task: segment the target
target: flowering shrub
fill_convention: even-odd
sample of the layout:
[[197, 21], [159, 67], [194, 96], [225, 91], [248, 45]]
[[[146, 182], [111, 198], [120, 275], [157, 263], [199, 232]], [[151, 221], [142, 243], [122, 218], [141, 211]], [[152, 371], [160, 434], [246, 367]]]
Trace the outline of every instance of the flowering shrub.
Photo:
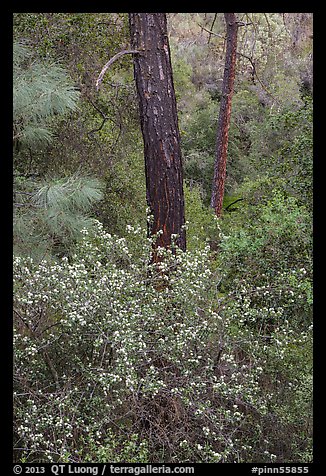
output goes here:
[[[256, 430], [259, 439], [254, 438], [253, 449], [263, 445], [266, 438], [271, 453], [277, 455], [277, 461], [311, 461], [312, 417], [311, 412], [312, 394], [312, 252], [311, 215], [306, 207], [294, 197], [286, 196], [277, 187], [271, 192], [263, 196], [262, 182], [249, 182], [243, 186], [247, 203], [241, 206], [241, 213], [225, 217], [220, 235], [218, 265], [221, 271], [219, 291], [225, 302], [224, 312], [232, 317], [232, 321], [238, 323], [234, 328], [234, 337], [238, 334], [243, 338], [246, 334], [251, 341], [250, 346], [246, 345], [244, 349], [247, 355], [265, 357], [264, 369], [260, 382], [262, 394], [269, 392], [271, 396], [268, 407], [270, 411]], [[255, 421], [247, 434], [248, 441], [252, 440]]]
[[[277, 456], [271, 453], [268, 441], [255, 450], [247, 434], [251, 425], [260, 427], [268, 417], [273, 391], [262, 387], [269, 350], [260, 349], [259, 339], [248, 328], [244, 331], [239, 318], [246, 300], [241, 297], [221, 298], [216, 288], [217, 277], [209, 267], [209, 249], [190, 252], [160, 250], [164, 258], [159, 268], [148, 265], [152, 242], [144, 237], [142, 253], [132, 255], [126, 239], [110, 236], [98, 221], [96, 233], [92, 234], [85, 230], [74, 257], [56, 262], [43, 261], [36, 263], [30, 258], [14, 257], [14, 334], [15, 358], [14, 375], [15, 447], [17, 460], [82, 462], [86, 461], [112, 461], [219, 462], [250, 461], [254, 458], [273, 462]], [[130, 238], [144, 233], [141, 229], [128, 226]], [[273, 330], [278, 339], [285, 338], [283, 328]], [[277, 343], [279, 350], [292, 342]], [[163, 278], [165, 285], [156, 286]]]

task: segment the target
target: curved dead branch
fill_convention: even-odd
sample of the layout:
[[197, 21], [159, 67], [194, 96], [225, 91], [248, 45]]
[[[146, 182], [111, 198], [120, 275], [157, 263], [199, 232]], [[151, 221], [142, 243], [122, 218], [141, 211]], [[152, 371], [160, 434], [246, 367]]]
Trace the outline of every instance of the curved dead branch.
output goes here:
[[122, 56], [126, 54], [137, 54], [141, 53], [137, 50], [123, 50], [115, 55], [106, 63], [98, 77], [96, 83], [96, 89], [99, 90], [100, 85], [107, 70], [112, 64], [114, 62]]

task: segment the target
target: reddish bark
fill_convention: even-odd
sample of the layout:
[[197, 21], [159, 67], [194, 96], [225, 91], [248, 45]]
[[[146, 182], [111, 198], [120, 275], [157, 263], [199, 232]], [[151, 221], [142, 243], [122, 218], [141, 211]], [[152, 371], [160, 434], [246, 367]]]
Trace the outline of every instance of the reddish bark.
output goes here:
[[[163, 233], [157, 240], [154, 249], [159, 247], [171, 248], [171, 234], [179, 235], [176, 243], [182, 250], [186, 249], [184, 206], [182, 162], [180, 144], [180, 137], [177, 118], [177, 112], [167, 31], [166, 14], [162, 13], [130, 13], [129, 18], [132, 48], [140, 52], [134, 56], [134, 71], [138, 95], [141, 126], [144, 144], [147, 204], [154, 218], [153, 222], [149, 227], [149, 235], [153, 235], [162, 229]], [[152, 260], [157, 261], [156, 252]]]
[[214, 168], [214, 176], [212, 190], [211, 205], [214, 209], [217, 216], [221, 216], [223, 203], [226, 172], [226, 168], [228, 144], [228, 137], [230, 122], [232, 98], [234, 85], [235, 74], [237, 39], [238, 24], [234, 13], [224, 13], [227, 29], [227, 39], [225, 63], [222, 92], [217, 132], [216, 153]]

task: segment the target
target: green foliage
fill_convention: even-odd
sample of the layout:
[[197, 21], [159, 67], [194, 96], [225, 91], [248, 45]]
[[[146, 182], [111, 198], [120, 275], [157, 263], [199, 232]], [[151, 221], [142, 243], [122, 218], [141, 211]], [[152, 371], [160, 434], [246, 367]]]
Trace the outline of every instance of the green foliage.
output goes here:
[[53, 208], [52, 210], [60, 209], [61, 210], [86, 209], [90, 207], [94, 201], [96, 201], [102, 198], [101, 194], [99, 193], [100, 183], [97, 179], [93, 179], [82, 177], [80, 177], [76, 174], [67, 179], [63, 179], [52, 181], [53, 182], [48, 181], [38, 190], [33, 199], [34, 204], [45, 209]]
[[183, 58], [177, 54], [177, 50], [176, 46], [172, 42], [171, 47], [171, 59], [173, 66], [173, 78], [178, 110], [183, 111], [188, 109], [192, 102], [192, 98], [196, 91], [194, 85], [191, 80], [192, 76], [193, 70], [190, 64]]
[[[127, 14], [106, 13], [18, 13], [14, 15], [14, 207], [14, 416], [15, 461], [20, 462], [261, 462], [312, 462], [312, 127], [310, 14], [237, 14], [249, 25], [239, 30], [239, 51], [253, 59], [259, 79], [253, 75], [251, 63], [239, 55], [229, 137], [226, 192], [222, 219], [217, 219], [209, 207], [224, 59], [224, 15], [206, 14], [168, 14], [175, 87], [184, 160], [187, 252], [161, 250], [161, 265], [149, 265], [152, 245], [144, 229], [146, 213], [143, 155], [131, 58], [127, 55], [110, 67], [99, 92], [95, 92], [95, 81], [104, 64], [129, 42]], [[202, 25], [218, 34], [209, 38]]]
[[13, 96], [14, 139], [20, 144], [32, 148], [53, 141], [53, 134], [51, 126], [51, 120], [57, 115], [63, 115], [68, 112], [76, 110], [79, 93], [71, 83], [66, 71], [59, 65], [52, 63], [41, 63], [37, 61], [32, 61], [32, 51], [30, 47], [19, 43], [14, 43], [13, 50], [13, 81], [14, 85]]
[[28, 174], [31, 164], [25, 161], [27, 151], [35, 153], [47, 144], [53, 141], [53, 128], [58, 117], [62, 118], [66, 112], [76, 110], [79, 92], [72, 86], [68, 74], [60, 65], [32, 59], [31, 47], [18, 43], [14, 43], [14, 141], [16, 146], [14, 156], [17, 166], [14, 183], [15, 210], [14, 219], [14, 248], [17, 253], [27, 253], [35, 258], [50, 253], [59, 253], [66, 252], [79, 235], [81, 228], [92, 226], [92, 220], [86, 216], [93, 204], [102, 198], [101, 182], [97, 179], [77, 174], [59, 178], [29, 178], [38, 174]]
[[[26, 192], [26, 181], [16, 180], [16, 195], [21, 200], [14, 217], [14, 251], [19, 254], [23, 253], [40, 259], [43, 255], [68, 253], [73, 244], [80, 236], [80, 229], [93, 227], [94, 220], [87, 215], [95, 203], [103, 198], [103, 183], [94, 178], [74, 174], [74, 175], [62, 178], [45, 179], [33, 185], [27, 180], [30, 192]], [[23, 187], [18, 186], [23, 183]]]
[[[17, 386], [15, 411], [17, 415], [16, 431], [26, 447], [40, 460], [53, 459], [60, 461], [64, 455], [71, 454], [70, 461], [81, 461], [85, 456], [82, 441], [88, 441], [88, 434], [96, 434], [98, 449], [106, 445], [107, 431], [112, 431], [112, 424], [119, 424], [128, 438], [134, 433], [146, 438], [150, 447], [151, 460], [163, 458], [163, 447], [169, 461], [190, 460], [189, 447], [196, 445], [195, 455], [198, 460], [225, 459], [232, 458], [233, 451], [222, 442], [224, 433], [229, 440], [231, 433], [227, 400], [237, 396], [239, 380], [245, 384], [248, 392], [244, 398], [255, 402], [257, 391], [253, 370], [241, 368], [241, 374], [228, 358], [231, 348], [227, 351], [222, 359], [227, 386], [221, 385], [214, 367], [219, 348], [214, 343], [226, 325], [206, 303], [204, 297], [210, 287], [211, 274], [206, 265], [207, 251], [167, 257], [161, 268], [170, 269], [167, 292], [161, 293], [149, 283], [145, 269], [150, 244], [146, 244], [147, 251], [140, 261], [133, 259], [128, 250], [127, 241], [109, 236], [99, 225], [97, 236], [89, 240], [86, 233], [79, 251], [70, 264], [64, 259], [60, 264], [52, 265], [44, 260], [39, 265], [30, 260], [15, 259], [15, 307], [20, 317], [16, 323], [16, 366]], [[41, 338], [35, 342], [35, 308], [44, 314], [37, 333]], [[26, 366], [28, 385], [20, 378], [22, 366]], [[37, 388], [38, 399], [26, 392], [27, 388]], [[221, 418], [226, 419], [227, 427], [221, 431], [220, 424]], [[232, 412], [234, 425], [242, 418]], [[46, 355], [38, 350], [46, 348]], [[174, 271], [176, 258], [179, 265]], [[27, 406], [29, 411], [21, 411]], [[205, 387], [202, 379], [205, 374]]]
[[[250, 422], [251, 428], [244, 428], [248, 444], [253, 448], [252, 459], [258, 461], [257, 448], [267, 445], [271, 453], [277, 455], [277, 461], [311, 461], [312, 441], [312, 422], [311, 418], [312, 390], [311, 380], [312, 358], [312, 234], [311, 211], [298, 199], [285, 193], [285, 180], [277, 177], [272, 183], [269, 175], [255, 181], [247, 179], [237, 191], [244, 199], [234, 213], [224, 215], [219, 236], [219, 250], [217, 265], [222, 276], [218, 286], [226, 315], [231, 313], [236, 323], [232, 330], [235, 336], [256, 336], [258, 346], [256, 351], [243, 347], [245, 354], [252, 356], [257, 351], [260, 356], [264, 355], [266, 359], [261, 384], [264, 390], [270, 392], [269, 408], [271, 412], [260, 427], [255, 420]], [[281, 442], [278, 435], [283, 434]]]
[[[210, 204], [217, 135], [217, 126], [219, 110], [219, 101], [214, 100], [206, 93], [201, 92], [196, 95], [191, 113], [182, 113], [181, 117], [182, 135], [182, 144], [185, 161], [185, 175], [186, 179], [201, 186], [203, 191], [203, 200], [206, 205]], [[241, 183], [246, 175], [251, 173], [252, 165], [248, 156], [251, 149], [253, 130], [253, 125], [261, 121], [265, 114], [259, 101], [253, 93], [245, 89], [234, 94], [229, 135], [227, 169], [227, 175], [225, 187], [226, 193], [232, 193]]]
[[197, 104], [190, 117], [186, 116], [187, 121], [182, 127], [181, 140], [184, 157], [184, 172], [186, 180], [201, 187], [205, 204], [208, 204], [210, 200], [214, 162], [214, 154], [216, 138], [217, 114], [217, 106], [207, 95], [197, 99], [202, 102], [201, 106]]
[[97, 216], [107, 229], [113, 233], [125, 236], [126, 225], [130, 223], [130, 217], [133, 216], [133, 223], [146, 225], [146, 192], [145, 179], [144, 160], [140, 146], [138, 150], [131, 151], [125, 156], [116, 162], [106, 174], [102, 176], [105, 182], [104, 196], [102, 201], [97, 208]]
[[251, 194], [248, 190], [243, 202], [241, 202], [241, 213], [233, 214], [229, 217], [225, 217], [222, 229], [224, 235], [220, 245], [222, 253], [219, 259], [229, 275], [230, 283], [234, 284], [234, 278], [241, 281], [243, 279], [252, 280], [255, 284], [270, 283], [278, 274], [291, 269], [299, 269], [304, 268], [307, 275], [306, 280], [311, 279], [312, 267], [312, 232], [311, 216], [305, 207], [299, 204], [295, 198], [285, 196], [280, 191], [274, 190], [270, 199], [265, 201], [255, 199], [254, 203], [250, 203]]
[[[257, 448], [267, 446], [277, 461], [312, 461], [312, 384], [311, 380], [312, 358], [312, 224], [311, 207], [312, 185], [312, 152], [311, 103], [307, 97], [305, 106], [298, 109], [264, 116], [260, 124], [255, 116], [245, 125], [250, 144], [247, 157], [248, 175], [234, 190], [235, 198], [242, 197], [233, 213], [225, 213], [220, 225], [217, 267], [222, 275], [218, 286], [226, 314], [232, 313], [237, 324], [231, 329], [234, 335], [255, 335], [259, 345], [256, 351], [267, 358], [261, 382], [263, 389], [270, 392], [269, 408], [271, 413], [259, 426], [255, 420], [250, 420], [250, 426], [243, 428], [247, 443], [252, 449], [252, 454], [245, 457], [258, 461]], [[256, 352], [244, 345], [243, 349], [248, 356]], [[283, 435], [281, 442], [278, 434]]]
[[295, 196], [299, 201], [311, 210], [312, 204], [312, 166], [313, 160], [312, 156], [313, 152], [312, 119], [312, 103], [311, 99], [307, 97], [306, 102], [304, 106], [294, 110], [284, 110], [283, 112], [269, 115], [267, 119], [262, 123], [255, 125], [252, 136], [252, 142], [249, 159], [252, 165], [253, 172], [252, 177], [257, 176], [262, 169], [272, 184], [272, 182], [276, 178], [286, 194]]
[[187, 249], [191, 250], [204, 249], [207, 244], [217, 241], [219, 234], [219, 223], [212, 209], [208, 208], [203, 205], [201, 189], [197, 186], [190, 187], [186, 185], [184, 186], [185, 202], [185, 207], [187, 219]]
[[[55, 132], [56, 140], [46, 147], [38, 148], [31, 154], [27, 151], [18, 151], [22, 159], [18, 165], [22, 173], [31, 172], [40, 174], [41, 178], [45, 176], [66, 177], [78, 170], [87, 176], [97, 177], [104, 183], [103, 200], [97, 202], [94, 214], [113, 232], [123, 235], [131, 215], [138, 221], [146, 223], [145, 187], [141, 135], [138, 120], [138, 104], [133, 80], [132, 61], [130, 56], [123, 57], [111, 67], [105, 77], [99, 93], [95, 89], [96, 77], [110, 57], [125, 47], [129, 36], [127, 14], [112, 13], [86, 14], [75, 13], [29, 14], [14, 14], [14, 32], [16, 37], [26, 37], [40, 57], [53, 61], [61, 60], [78, 86], [80, 97], [78, 112], [69, 116], [69, 120], [56, 123]], [[24, 171], [20, 164], [24, 161]]]
[[[312, 26], [310, 14], [295, 14], [255, 13], [251, 14], [238, 14], [239, 19], [250, 23], [238, 32], [238, 52], [235, 91], [233, 96], [227, 167], [226, 192], [233, 194], [246, 176], [252, 176], [269, 167], [268, 161], [280, 165], [277, 175], [298, 176], [296, 196], [303, 195], [305, 200], [311, 200], [311, 146], [311, 122], [308, 118], [308, 106], [305, 119], [301, 109], [307, 101], [302, 92], [304, 83], [310, 95], [312, 80], [311, 30]], [[180, 60], [188, 65], [189, 72], [182, 77], [192, 80], [184, 83], [179, 105], [186, 179], [202, 186], [205, 204], [209, 205], [216, 138], [216, 130], [225, 54], [224, 45], [225, 25], [223, 15], [203, 14], [170, 14], [171, 40], [173, 44], [173, 59], [178, 76], [180, 69]], [[289, 113], [296, 117], [296, 124], [286, 125], [281, 118]], [[199, 31], [201, 25], [210, 31], [214, 20], [213, 32], [208, 43], [209, 33], [205, 30]], [[255, 65], [257, 75], [252, 71], [252, 64], [245, 56], [251, 58]], [[279, 125], [277, 132], [271, 123], [277, 118]], [[285, 142], [295, 148], [287, 151]], [[295, 134], [298, 142], [295, 146], [292, 139]], [[284, 165], [287, 170], [282, 172]]]
[[227, 193], [233, 193], [242, 182], [246, 176], [251, 176], [255, 171], [252, 170], [252, 166], [248, 157], [250, 153], [253, 139], [252, 134], [253, 125], [257, 123], [261, 123], [267, 114], [255, 93], [248, 88], [246, 84], [243, 84], [241, 89], [235, 92], [232, 99], [232, 107], [228, 149], [227, 172], [226, 186], [225, 188]]
[[[102, 461], [109, 456], [113, 461], [136, 462], [187, 462], [294, 461], [297, 455], [291, 448], [296, 445], [303, 452], [302, 440], [307, 437], [298, 421], [297, 409], [292, 409], [290, 423], [280, 411], [278, 387], [273, 383], [275, 372], [293, 385], [299, 385], [306, 372], [302, 365], [302, 376], [289, 365], [299, 358], [300, 348], [308, 350], [309, 330], [298, 336], [291, 333], [291, 321], [282, 317], [287, 312], [286, 301], [276, 296], [273, 309], [261, 309], [259, 314], [277, 312], [270, 345], [266, 345], [266, 331], [251, 330], [239, 317], [258, 321], [254, 306], [248, 305], [248, 298], [253, 292], [244, 286], [236, 292], [222, 298], [215, 284], [221, 277], [210, 270], [209, 248], [174, 255], [161, 249], [164, 258], [159, 269], [154, 265], [148, 269], [151, 242], [143, 238], [142, 255], [133, 255], [128, 244], [141, 231], [129, 226], [130, 239], [111, 237], [98, 222], [95, 234], [84, 231], [76, 253], [69, 262], [64, 258], [56, 265], [43, 259], [39, 264], [28, 258], [14, 259], [15, 303], [15, 433], [19, 447], [28, 448], [30, 459], [41, 461]], [[277, 425], [275, 435], [288, 429], [289, 435], [285, 453], [277, 449], [274, 436], [253, 443], [254, 434], [248, 432], [253, 426], [257, 435], [266, 435], [268, 425]], [[290, 406], [292, 399], [289, 386], [281, 391]], [[159, 292], [155, 283], [162, 278], [162, 272], [167, 286]], [[290, 430], [299, 426], [302, 435], [297, 431], [291, 437]], [[254, 287], [255, 294], [262, 296], [262, 288]]]
[[103, 443], [99, 444], [98, 439], [95, 434], [95, 437], [88, 435], [85, 445], [88, 449], [88, 453], [84, 458], [84, 462], [95, 462], [102, 463], [111, 462], [120, 463], [118, 462], [138, 463], [141, 461], [148, 461], [149, 457], [148, 450], [148, 443], [144, 439], [142, 442], [137, 434], [131, 434], [128, 440], [123, 436], [119, 437], [113, 431], [109, 430]]
[[196, 110], [194, 111], [188, 124], [188, 130], [183, 139], [183, 144], [186, 151], [195, 147], [198, 151], [205, 152], [211, 151], [213, 154], [216, 135], [216, 131], [218, 112], [218, 106], [208, 97], [202, 96]]

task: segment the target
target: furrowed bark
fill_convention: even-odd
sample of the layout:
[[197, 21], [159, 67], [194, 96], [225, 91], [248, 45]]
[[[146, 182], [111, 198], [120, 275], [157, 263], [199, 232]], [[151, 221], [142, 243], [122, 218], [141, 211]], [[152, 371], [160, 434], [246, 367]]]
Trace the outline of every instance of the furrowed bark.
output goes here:
[[234, 85], [235, 74], [237, 39], [238, 24], [234, 13], [224, 13], [227, 29], [227, 41], [222, 93], [218, 123], [216, 149], [216, 154], [214, 168], [214, 175], [212, 189], [211, 206], [214, 208], [216, 216], [221, 217], [224, 194], [226, 171], [227, 154], [228, 146], [228, 137], [230, 122], [232, 98]]
[[154, 246], [153, 262], [159, 261], [156, 251], [158, 246], [166, 248], [171, 248], [171, 234], [179, 235], [175, 242], [181, 249], [186, 250], [184, 203], [182, 161], [180, 145], [180, 137], [177, 118], [177, 112], [167, 31], [166, 15], [162, 13], [130, 13], [129, 18], [132, 48], [140, 52], [134, 58], [134, 72], [138, 96], [141, 127], [144, 144], [146, 183], [146, 197], [148, 206], [154, 221], [149, 225], [148, 233], [150, 237], [160, 230], [164, 231], [158, 238]]

